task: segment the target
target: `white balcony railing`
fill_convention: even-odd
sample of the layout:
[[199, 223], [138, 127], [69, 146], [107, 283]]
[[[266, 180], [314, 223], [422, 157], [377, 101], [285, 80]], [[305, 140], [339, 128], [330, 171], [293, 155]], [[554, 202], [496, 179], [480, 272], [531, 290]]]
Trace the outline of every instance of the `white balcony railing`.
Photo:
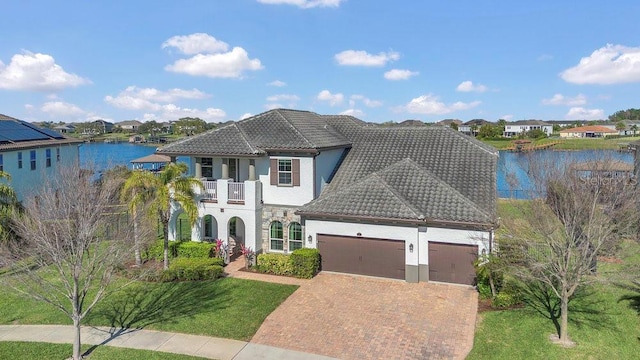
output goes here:
[[218, 196], [217, 195], [217, 182], [215, 181], [202, 181], [202, 182], [204, 186], [204, 198], [208, 200], [217, 200]]
[[229, 182], [228, 185], [228, 201], [231, 202], [244, 202], [245, 200], [245, 184], [242, 182]]

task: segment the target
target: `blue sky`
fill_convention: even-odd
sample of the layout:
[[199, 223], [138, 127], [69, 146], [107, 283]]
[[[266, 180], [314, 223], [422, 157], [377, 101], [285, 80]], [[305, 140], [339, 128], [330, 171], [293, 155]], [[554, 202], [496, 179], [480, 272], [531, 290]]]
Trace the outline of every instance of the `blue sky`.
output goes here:
[[473, 119], [601, 119], [620, 109], [640, 107], [640, 31], [637, 24], [640, 2], [583, 0], [579, 2], [541, 1], [321, 0], [141, 0], [79, 1], [15, 0], [2, 3], [0, 27], [0, 113], [31, 121], [58, 121], [73, 122], [104, 118], [115, 122], [132, 119], [165, 121], [193, 115], [211, 122], [235, 120], [276, 107], [310, 110], [323, 114], [352, 114], [366, 121], [378, 122], [417, 119], [429, 122], [446, 118]]

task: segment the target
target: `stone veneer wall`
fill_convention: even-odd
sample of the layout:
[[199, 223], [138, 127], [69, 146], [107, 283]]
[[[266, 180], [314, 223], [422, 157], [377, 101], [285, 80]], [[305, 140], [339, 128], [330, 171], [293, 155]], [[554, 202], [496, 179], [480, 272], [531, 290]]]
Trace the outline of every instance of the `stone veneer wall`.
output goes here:
[[263, 252], [269, 252], [270, 238], [269, 240], [271, 222], [276, 221], [280, 221], [283, 225], [283, 230], [284, 250], [288, 253], [289, 223], [296, 222], [301, 224], [303, 236], [303, 247], [305, 247], [305, 227], [301, 220], [300, 216], [295, 214], [297, 207], [293, 206], [271, 205], [264, 204], [262, 210], [262, 248]]

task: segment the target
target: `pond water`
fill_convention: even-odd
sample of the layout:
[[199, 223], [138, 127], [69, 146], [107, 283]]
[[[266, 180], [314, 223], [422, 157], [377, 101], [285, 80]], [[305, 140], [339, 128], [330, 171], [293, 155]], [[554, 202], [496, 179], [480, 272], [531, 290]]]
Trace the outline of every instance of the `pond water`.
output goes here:
[[[498, 197], [527, 198], [528, 192], [531, 188], [531, 182], [526, 170], [527, 165], [530, 161], [550, 159], [554, 161], [582, 161], [604, 157], [633, 163], [633, 155], [629, 153], [622, 153], [612, 150], [554, 151], [547, 150], [527, 153], [522, 153], [501, 151], [498, 164], [497, 181]], [[130, 161], [154, 153], [157, 147], [124, 143], [116, 144], [94, 143], [85, 143], [80, 146], [80, 159], [83, 166], [93, 164], [97, 170], [101, 171], [108, 168], [119, 165], [124, 165], [131, 168]], [[508, 185], [507, 176], [510, 172], [514, 175], [519, 185], [513, 189]], [[184, 157], [177, 160], [186, 162], [188, 158]]]

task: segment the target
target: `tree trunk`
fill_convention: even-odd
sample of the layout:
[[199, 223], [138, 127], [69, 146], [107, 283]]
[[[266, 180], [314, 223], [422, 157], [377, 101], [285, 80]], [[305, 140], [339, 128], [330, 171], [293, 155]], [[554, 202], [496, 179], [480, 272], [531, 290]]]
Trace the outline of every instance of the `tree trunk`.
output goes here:
[[133, 208], [133, 215], [134, 221], [133, 221], [134, 243], [134, 248], [135, 260], [136, 266], [141, 266], [142, 262], [140, 250], [139, 227], [138, 223], [137, 206], [136, 206], [134, 207]]
[[81, 331], [80, 320], [78, 314], [74, 314], [74, 319], [73, 319], [75, 334], [74, 332], [73, 354], [73, 358], [74, 360], [78, 360], [82, 359], [81, 354]]
[[568, 322], [568, 296], [564, 290], [561, 297], [561, 311], [560, 334], [560, 343], [567, 346], [571, 342], [568, 337], [568, 328], [567, 330]]
[[163, 222], [164, 242], [164, 270], [168, 270], [169, 268], [169, 259], [168, 255], [169, 251], [168, 226], [168, 222], [164, 223]]
[[494, 298], [495, 298], [497, 294], [495, 286], [493, 279], [493, 275], [491, 271], [489, 274], [489, 283], [493, 299]]

